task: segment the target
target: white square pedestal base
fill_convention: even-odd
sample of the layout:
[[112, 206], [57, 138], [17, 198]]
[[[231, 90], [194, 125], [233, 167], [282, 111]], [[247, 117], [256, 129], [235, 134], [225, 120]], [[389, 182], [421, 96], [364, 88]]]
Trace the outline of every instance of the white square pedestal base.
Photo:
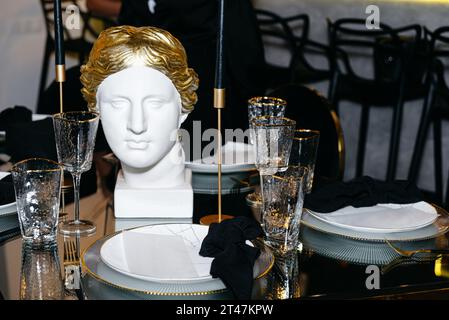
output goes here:
[[175, 188], [159, 189], [154, 188], [148, 189], [139, 189], [129, 187], [125, 182], [122, 171], [120, 171], [118, 175], [114, 193], [114, 210], [116, 218], [192, 218], [193, 214], [193, 190], [191, 184], [192, 174], [190, 169], [185, 169], [185, 183], [181, 186]]

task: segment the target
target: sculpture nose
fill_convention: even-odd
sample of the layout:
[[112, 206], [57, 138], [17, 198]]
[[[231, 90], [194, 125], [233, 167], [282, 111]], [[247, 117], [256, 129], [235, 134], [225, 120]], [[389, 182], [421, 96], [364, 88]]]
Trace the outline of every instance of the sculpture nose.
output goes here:
[[136, 105], [135, 103], [131, 109], [128, 121], [128, 129], [135, 134], [139, 135], [140, 134], [144, 133], [147, 129], [147, 123], [145, 117], [144, 111], [141, 105]]

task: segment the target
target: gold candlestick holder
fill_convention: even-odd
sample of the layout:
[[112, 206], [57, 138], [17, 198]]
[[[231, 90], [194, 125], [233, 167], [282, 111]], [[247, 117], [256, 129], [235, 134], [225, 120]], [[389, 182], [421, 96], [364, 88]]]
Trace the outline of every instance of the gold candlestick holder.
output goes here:
[[217, 137], [218, 147], [217, 145], [218, 159], [218, 164], [217, 168], [218, 176], [218, 214], [206, 215], [199, 220], [202, 225], [209, 225], [213, 223], [220, 223], [224, 220], [231, 219], [234, 217], [230, 215], [223, 215], [222, 212], [222, 136], [221, 132], [222, 128], [221, 123], [222, 121], [221, 116], [221, 112], [225, 105], [225, 89], [219, 89], [215, 88], [214, 91], [214, 108], [217, 109], [218, 124]]

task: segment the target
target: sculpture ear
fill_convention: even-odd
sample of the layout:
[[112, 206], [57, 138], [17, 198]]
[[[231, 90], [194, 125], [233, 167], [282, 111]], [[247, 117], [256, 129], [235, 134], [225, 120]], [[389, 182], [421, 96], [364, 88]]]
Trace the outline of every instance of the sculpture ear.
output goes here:
[[180, 117], [179, 118], [179, 122], [178, 126], [182, 126], [180, 125], [187, 119], [188, 115], [188, 113], [181, 113]]

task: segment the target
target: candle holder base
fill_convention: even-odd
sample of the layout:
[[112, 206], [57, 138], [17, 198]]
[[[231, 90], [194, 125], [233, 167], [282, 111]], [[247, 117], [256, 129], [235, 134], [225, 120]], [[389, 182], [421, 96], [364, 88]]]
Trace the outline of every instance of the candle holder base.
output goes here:
[[[217, 214], [211, 214], [213, 215], [209, 215], [203, 216], [200, 220], [200, 224], [203, 225], [209, 225], [213, 223], [219, 223], [219, 215]], [[221, 214], [221, 221], [228, 220], [234, 218], [234, 216]]]
[[66, 212], [61, 211], [60, 210], [58, 219], [61, 219], [63, 222], [64, 220], [68, 215], [68, 213]]

